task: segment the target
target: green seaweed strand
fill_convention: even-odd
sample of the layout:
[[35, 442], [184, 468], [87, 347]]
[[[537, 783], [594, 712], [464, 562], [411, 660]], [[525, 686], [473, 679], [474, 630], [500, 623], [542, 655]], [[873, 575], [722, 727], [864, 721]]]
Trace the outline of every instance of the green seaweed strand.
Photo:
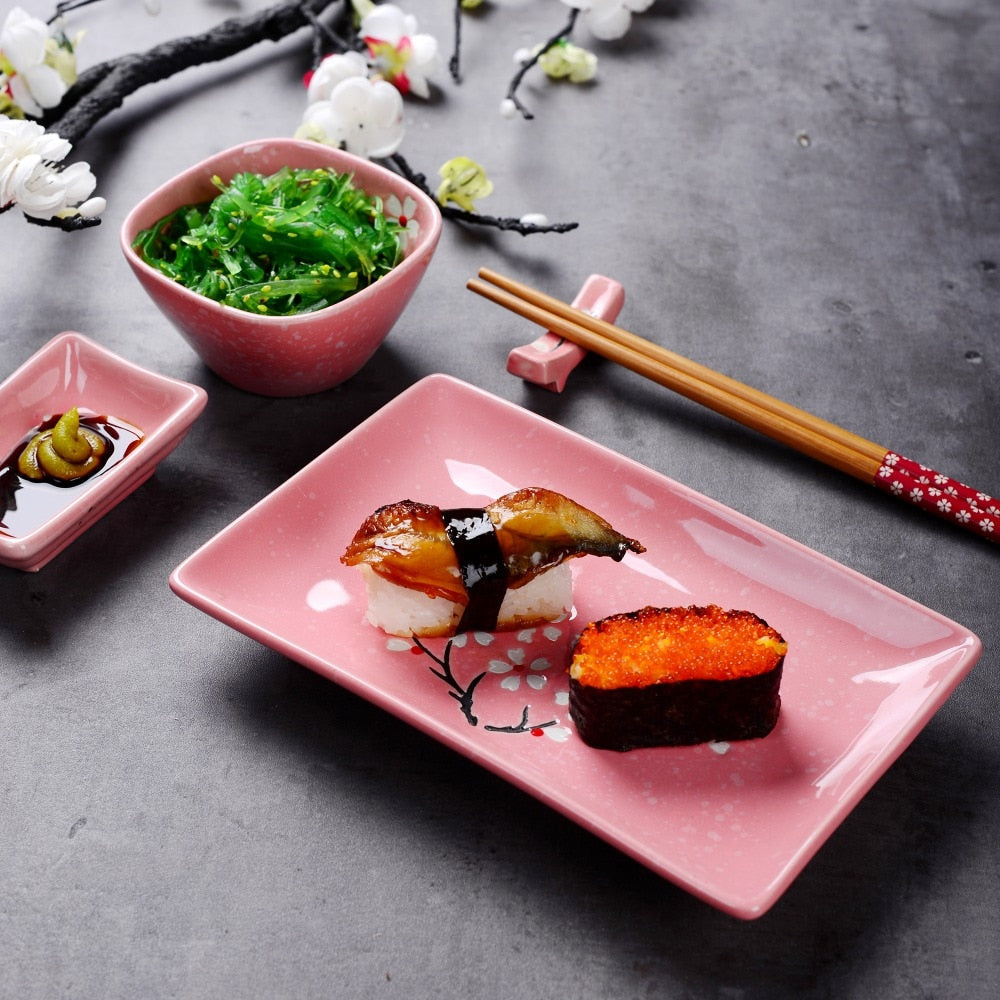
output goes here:
[[239, 173], [228, 184], [212, 179], [221, 192], [210, 203], [180, 208], [138, 235], [132, 245], [147, 263], [194, 291], [232, 307], [261, 314], [283, 315], [316, 310], [335, 303], [386, 275], [401, 259], [400, 225], [384, 215], [381, 199], [356, 188], [350, 175], [324, 169], [295, 169], [286, 167], [271, 175]]

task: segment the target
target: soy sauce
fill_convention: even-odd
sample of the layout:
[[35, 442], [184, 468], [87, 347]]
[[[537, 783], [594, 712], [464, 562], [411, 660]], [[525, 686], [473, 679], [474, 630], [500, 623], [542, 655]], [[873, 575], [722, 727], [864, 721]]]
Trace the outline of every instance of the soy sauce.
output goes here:
[[0, 533], [15, 537], [27, 536], [91, 488], [111, 469], [121, 462], [142, 440], [143, 434], [139, 429], [117, 418], [106, 416], [81, 416], [80, 424], [99, 434], [105, 440], [107, 447], [101, 463], [96, 470], [81, 479], [65, 482], [47, 478], [36, 482], [23, 476], [18, 472], [18, 458], [35, 433], [51, 429], [61, 419], [59, 414], [47, 418], [43, 423], [29, 432], [0, 464]]

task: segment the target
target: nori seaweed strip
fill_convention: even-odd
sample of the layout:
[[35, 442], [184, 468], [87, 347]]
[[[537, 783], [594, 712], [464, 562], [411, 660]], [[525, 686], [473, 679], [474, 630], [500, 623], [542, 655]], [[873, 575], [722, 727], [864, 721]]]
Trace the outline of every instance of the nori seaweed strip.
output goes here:
[[507, 590], [507, 570], [493, 524], [487, 511], [482, 508], [455, 508], [440, 510], [445, 530], [456, 554], [463, 583], [469, 599], [456, 629], [456, 633], [471, 631], [493, 631], [496, 627], [500, 608]]

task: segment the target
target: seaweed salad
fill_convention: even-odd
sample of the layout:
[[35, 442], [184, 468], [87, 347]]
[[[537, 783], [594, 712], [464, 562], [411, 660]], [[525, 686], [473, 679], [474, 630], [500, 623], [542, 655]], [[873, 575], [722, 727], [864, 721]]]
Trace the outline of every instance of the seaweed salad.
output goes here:
[[286, 167], [273, 174], [239, 173], [228, 183], [212, 178], [221, 192], [209, 202], [179, 208], [137, 236], [132, 245], [147, 263], [195, 292], [232, 307], [255, 313], [282, 316], [325, 308], [366, 287], [390, 271], [402, 257], [401, 225], [384, 214], [381, 199], [356, 188], [350, 175], [323, 168], [299, 169]]

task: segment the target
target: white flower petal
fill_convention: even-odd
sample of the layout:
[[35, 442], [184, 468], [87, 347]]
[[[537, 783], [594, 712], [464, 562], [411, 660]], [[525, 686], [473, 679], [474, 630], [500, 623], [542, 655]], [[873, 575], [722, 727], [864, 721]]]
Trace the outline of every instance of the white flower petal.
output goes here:
[[27, 70], [17, 78], [23, 78], [33, 98], [44, 108], [54, 108], [59, 104], [68, 88], [60, 74], [52, 67], [45, 65], [38, 65]]
[[44, 111], [40, 104], [35, 100], [31, 93], [24, 75], [19, 73], [9, 79], [8, 85], [14, 102], [24, 113], [33, 117], [41, 117]]
[[89, 198], [96, 186], [96, 179], [85, 162], [75, 162], [57, 174], [65, 190], [65, 196], [68, 203], [76, 204]]
[[648, 9], [654, 0], [562, 0], [566, 5], [582, 11], [584, 15], [584, 21], [593, 35], [601, 40], [612, 40], [623, 37], [630, 27], [632, 12], [640, 12]]
[[78, 214], [84, 218], [96, 218], [102, 214], [106, 208], [106, 200], [102, 197], [94, 197], [87, 200], [80, 205], [78, 209]]
[[417, 29], [416, 17], [404, 13], [398, 6], [391, 4], [380, 4], [363, 18], [360, 25], [361, 35], [380, 39], [396, 45], [403, 37], [415, 35]]
[[411, 61], [419, 66], [429, 69], [437, 63], [438, 55], [438, 44], [436, 39], [428, 34], [416, 34], [411, 37]]
[[29, 181], [34, 171], [41, 162], [41, 158], [36, 154], [31, 153], [19, 158], [12, 159], [4, 164], [0, 172], [0, 205], [6, 205], [17, 200], [21, 190]]
[[9, 13], [0, 32], [0, 49], [16, 72], [23, 73], [36, 65], [44, 62], [46, 41], [49, 36], [49, 30], [43, 21], [32, 17], [20, 7], [15, 7]]
[[592, 34], [597, 38], [603, 40], [613, 40], [623, 37], [627, 32], [631, 23], [631, 15], [628, 10], [621, 6], [608, 4], [593, 8], [585, 17], [585, 23]]
[[330, 55], [322, 61], [311, 78], [307, 92], [307, 102], [312, 103], [322, 100], [327, 100], [335, 87], [342, 81], [351, 77], [367, 77], [367, 62], [360, 53], [352, 51], [347, 53]]

